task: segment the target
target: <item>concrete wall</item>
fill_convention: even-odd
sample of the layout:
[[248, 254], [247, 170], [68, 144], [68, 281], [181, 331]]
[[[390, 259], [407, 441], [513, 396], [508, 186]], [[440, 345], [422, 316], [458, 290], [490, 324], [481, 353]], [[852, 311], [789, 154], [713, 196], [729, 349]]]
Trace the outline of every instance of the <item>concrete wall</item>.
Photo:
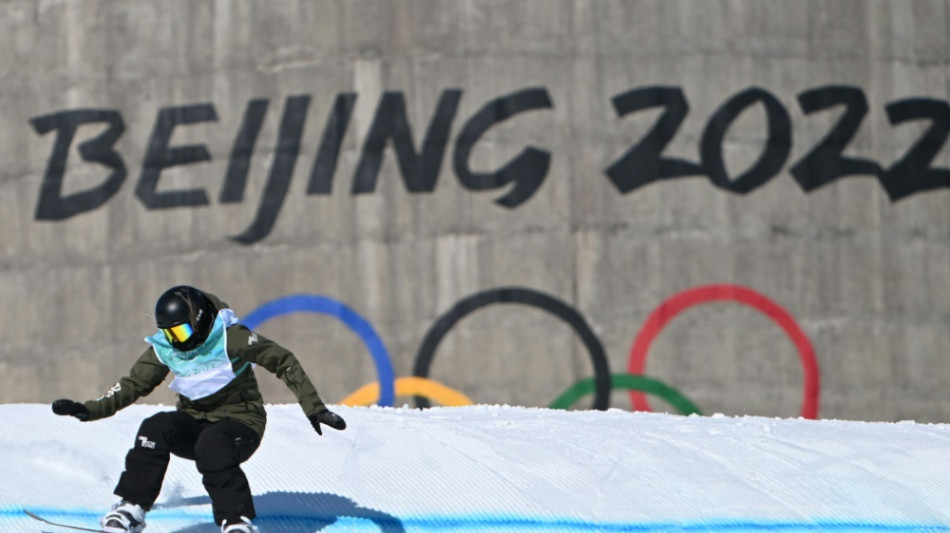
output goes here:
[[[656, 338], [639, 357], [644, 375], [681, 393], [705, 413], [799, 416], [811, 401], [822, 418], [943, 421], [950, 415], [945, 384], [950, 371], [950, 154], [946, 145], [950, 5], [945, 1], [403, 1], [7, 1], [0, 3], [0, 229], [0, 361], [2, 402], [45, 402], [58, 397], [93, 398], [108, 389], [145, 347], [155, 298], [171, 284], [191, 283], [224, 297], [241, 316], [289, 294], [326, 296], [364, 319], [383, 342], [397, 378], [414, 374], [425, 337], [438, 338], [427, 376], [480, 402], [545, 406], [581, 379], [629, 372], [633, 340], [645, 330]], [[296, 351], [327, 401], [335, 402], [381, 375], [361, 336], [333, 314], [290, 313], [261, 323], [258, 330]], [[261, 375], [268, 402], [294, 401], [278, 380]], [[630, 410], [631, 398], [619, 388], [600, 401]], [[589, 347], [600, 345], [607, 367], [593, 363]], [[173, 402], [164, 385], [146, 401]], [[714, 284], [739, 288], [684, 293]], [[651, 395], [653, 409], [674, 409]], [[483, 305], [467, 315], [459, 302]], [[593, 406], [590, 395], [574, 407]]]

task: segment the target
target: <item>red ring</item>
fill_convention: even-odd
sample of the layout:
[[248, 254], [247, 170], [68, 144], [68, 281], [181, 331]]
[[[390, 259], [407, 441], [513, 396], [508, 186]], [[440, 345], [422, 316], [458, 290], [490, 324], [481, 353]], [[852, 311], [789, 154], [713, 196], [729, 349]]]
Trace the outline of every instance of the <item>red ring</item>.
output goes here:
[[[783, 329], [798, 350], [804, 374], [804, 385], [801, 417], [809, 419], [816, 419], [818, 415], [820, 380], [818, 365], [813, 346], [808, 338], [791, 315], [781, 306], [760, 293], [745, 287], [729, 284], [712, 284], [688, 289], [672, 296], [659, 305], [651, 314], [637, 335], [630, 351], [628, 368], [630, 374], [644, 375], [646, 357], [650, 346], [666, 324], [686, 309], [699, 304], [714, 301], [733, 301], [750, 306], [766, 315]], [[630, 395], [633, 408], [639, 411], [652, 411], [647, 398], [643, 392], [631, 390]]]

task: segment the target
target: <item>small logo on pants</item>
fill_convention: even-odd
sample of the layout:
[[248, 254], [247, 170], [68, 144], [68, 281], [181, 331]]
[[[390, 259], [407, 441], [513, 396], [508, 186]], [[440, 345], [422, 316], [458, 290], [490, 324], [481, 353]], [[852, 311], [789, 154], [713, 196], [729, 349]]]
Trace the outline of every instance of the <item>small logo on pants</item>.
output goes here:
[[140, 442], [140, 446], [145, 448], [154, 449], [155, 449], [156, 445], [156, 443], [147, 439], [147, 437], [143, 436], [139, 436], [138, 439]]

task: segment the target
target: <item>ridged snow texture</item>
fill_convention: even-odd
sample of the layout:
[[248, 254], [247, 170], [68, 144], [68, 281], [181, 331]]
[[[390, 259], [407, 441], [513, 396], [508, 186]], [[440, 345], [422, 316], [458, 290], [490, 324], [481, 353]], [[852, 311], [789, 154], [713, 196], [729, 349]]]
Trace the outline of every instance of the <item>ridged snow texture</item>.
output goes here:
[[[255, 522], [264, 533], [351, 531], [638, 531], [910, 531], [926, 528], [950, 531], [950, 429], [945, 425], [663, 415], [620, 411], [580, 412], [488, 406], [429, 409], [334, 407], [348, 422], [347, 430], [316, 435], [297, 405], [269, 406], [270, 422], [261, 448], [244, 466], [256, 496], [259, 517]], [[111, 492], [140, 420], [163, 407], [134, 405], [110, 419], [88, 423], [53, 415], [47, 405], [3, 405], [0, 416], [0, 531], [11, 533], [51, 530], [21, 513], [24, 507], [54, 519], [91, 527], [115, 499]], [[157, 505], [149, 515], [147, 533], [215, 533], [208, 500], [192, 462], [173, 458]]]

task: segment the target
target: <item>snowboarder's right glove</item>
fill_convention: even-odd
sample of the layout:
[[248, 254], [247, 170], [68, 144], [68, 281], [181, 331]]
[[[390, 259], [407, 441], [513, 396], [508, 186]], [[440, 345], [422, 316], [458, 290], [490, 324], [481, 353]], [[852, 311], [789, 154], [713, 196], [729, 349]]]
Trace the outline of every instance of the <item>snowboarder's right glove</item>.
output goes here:
[[56, 415], [72, 416], [82, 421], [88, 421], [90, 414], [88, 410], [83, 404], [67, 399], [60, 399], [52, 402], [52, 410]]
[[308, 417], [311, 423], [318, 434], [322, 436], [322, 430], [320, 426], [321, 423], [325, 424], [337, 430], [344, 430], [346, 427], [346, 422], [342, 417], [331, 411], [325, 409]]

